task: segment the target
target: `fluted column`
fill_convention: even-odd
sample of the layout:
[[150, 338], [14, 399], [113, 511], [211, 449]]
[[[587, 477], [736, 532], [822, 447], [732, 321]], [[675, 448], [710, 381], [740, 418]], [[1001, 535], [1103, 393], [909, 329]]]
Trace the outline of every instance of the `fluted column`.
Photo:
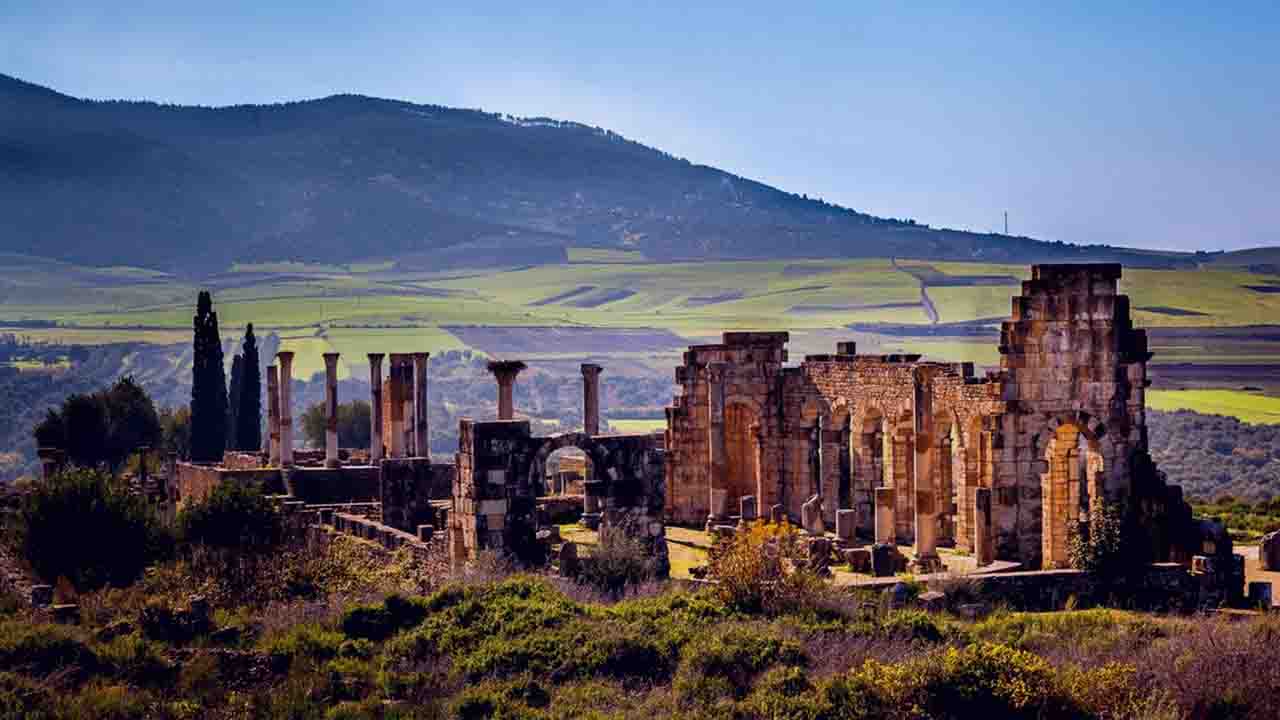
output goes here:
[[270, 466], [279, 466], [281, 462], [281, 439], [279, 381], [278, 368], [275, 364], [267, 366], [268, 432], [268, 453]]
[[413, 401], [414, 409], [413, 413], [414, 421], [414, 457], [429, 457], [430, 453], [429, 444], [428, 391], [428, 371], [429, 353], [425, 352], [413, 353], [414, 390]]
[[280, 457], [282, 466], [289, 467], [293, 465], [293, 427], [291, 384], [292, 378], [292, 364], [294, 353], [290, 351], [282, 351], [277, 354], [280, 375], [279, 379], [280, 425]]
[[580, 365], [583, 378], [583, 409], [584, 431], [588, 436], [594, 436], [599, 434], [600, 420], [599, 393], [599, 375], [602, 370], [601, 366], [589, 363]]
[[326, 373], [326, 423], [325, 446], [325, 461], [326, 467], [335, 468], [339, 466], [338, 428], [338, 413], [337, 376], [339, 353], [323, 353]]
[[371, 423], [370, 446], [369, 450], [370, 464], [375, 464], [381, 460], [383, 453], [383, 422], [384, 424], [382, 397], [382, 361], [384, 357], [382, 353], [369, 353], [368, 357], [370, 369], [371, 395]]

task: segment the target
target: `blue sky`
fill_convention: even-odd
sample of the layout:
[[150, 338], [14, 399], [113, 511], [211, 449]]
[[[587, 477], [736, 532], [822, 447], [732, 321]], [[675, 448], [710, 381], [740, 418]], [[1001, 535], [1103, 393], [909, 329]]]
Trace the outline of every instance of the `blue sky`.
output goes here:
[[875, 214], [973, 230], [997, 230], [1007, 209], [1011, 231], [1045, 239], [1179, 249], [1225, 249], [1280, 244], [1280, 3], [888, 3], [838, 2], [784, 3], [548, 2], [532, 4], [383, 0], [358, 3], [309, 2], [6, 0], [0, 3], [0, 71], [86, 98], [138, 98], [211, 105], [296, 99], [350, 92], [525, 115], [545, 115], [603, 126], [682, 157]]

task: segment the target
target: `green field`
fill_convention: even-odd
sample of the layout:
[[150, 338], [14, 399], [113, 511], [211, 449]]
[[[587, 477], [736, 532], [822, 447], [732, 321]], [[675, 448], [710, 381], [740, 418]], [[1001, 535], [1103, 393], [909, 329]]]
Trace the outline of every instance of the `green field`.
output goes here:
[[[224, 336], [233, 337], [250, 321], [263, 333], [277, 332], [288, 348], [307, 355], [337, 350], [356, 367], [363, 353], [421, 349], [437, 352], [466, 347], [445, 326], [572, 326], [665, 329], [697, 343], [727, 330], [790, 330], [806, 352], [829, 352], [836, 335], [852, 322], [863, 326], [857, 342], [868, 352], [919, 352], [931, 359], [966, 360], [989, 366], [999, 362], [994, 342], [928, 335], [929, 318], [922, 303], [919, 275], [931, 278], [927, 291], [943, 324], [1004, 317], [1029, 268], [1009, 265], [903, 262], [897, 269], [889, 259], [656, 263], [624, 250], [570, 248], [570, 263], [522, 268], [401, 272], [392, 261], [378, 260], [343, 266], [294, 263], [239, 265], [199, 283], [148, 270], [132, 268], [84, 268], [46, 259], [7, 255], [0, 276], [0, 332], [15, 332], [33, 339], [86, 343], [133, 341], [164, 344], [188, 342], [195, 294], [202, 286], [212, 289]], [[1248, 288], [1270, 287], [1274, 277], [1226, 265], [1193, 271], [1126, 270], [1121, 289], [1130, 295], [1139, 326], [1241, 327], [1280, 319], [1280, 295]], [[1243, 339], [1227, 347], [1195, 342], [1160, 349], [1159, 362], [1273, 363], [1278, 356], [1274, 342]], [[877, 322], [921, 327], [921, 336], [876, 333]], [[996, 284], [955, 286], [967, 276], [995, 277]], [[57, 328], [19, 328], [17, 322], [57, 321]], [[299, 367], [301, 374], [319, 370], [319, 359]], [[628, 353], [622, 346], [606, 355]], [[803, 343], [807, 334], [821, 342]]]
[[1280, 424], [1280, 398], [1253, 392], [1230, 390], [1180, 390], [1164, 391], [1152, 390], [1147, 392], [1147, 406], [1152, 409], [1168, 411], [1183, 409], [1188, 409], [1203, 413], [1233, 416], [1245, 422], [1254, 423]]
[[608, 419], [607, 421], [610, 427], [615, 431], [621, 433], [645, 433], [666, 429], [666, 419]]

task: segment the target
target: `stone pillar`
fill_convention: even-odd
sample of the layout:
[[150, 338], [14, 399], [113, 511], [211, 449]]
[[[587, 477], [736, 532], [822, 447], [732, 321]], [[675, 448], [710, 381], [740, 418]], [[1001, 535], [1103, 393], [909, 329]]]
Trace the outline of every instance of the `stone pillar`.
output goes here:
[[528, 367], [522, 361], [490, 361], [487, 367], [494, 376], [498, 384], [498, 420], [512, 420], [514, 416], [514, 407], [513, 392], [515, 380], [520, 372]]
[[383, 425], [384, 421], [383, 412], [382, 387], [382, 361], [384, 357], [382, 353], [369, 353], [368, 357], [370, 369], [371, 395], [371, 430], [369, 456], [371, 465], [377, 464], [383, 457]]
[[745, 495], [740, 497], [739, 501], [740, 507], [740, 522], [744, 524], [752, 522], [757, 519], [757, 506], [756, 497], [751, 495]]
[[405, 457], [405, 419], [404, 408], [405, 404], [404, 371], [404, 355], [397, 353], [391, 353], [390, 358], [389, 376], [390, 386], [389, 399], [391, 422], [391, 426], [389, 442], [390, 448], [390, 456], [397, 459]]
[[425, 352], [413, 353], [414, 391], [413, 403], [414, 407], [414, 457], [430, 457], [428, 406], [428, 371], [429, 353]]
[[267, 367], [268, 434], [268, 454], [270, 466], [279, 466], [281, 462], [281, 446], [280, 403], [278, 373], [278, 368], [274, 364]]
[[875, 526], [876, 542], [883, 544], [895, 544], [895, 488], [875, 488]]
[[707, 365], [709, 414], [709, 447], [710, 487], [708, 527], [724, 522], [725, 508], [727, 504], [728, 466], [726, 446], [724, 413], [725, 407], [725, 375], [727, 371], [727, 363], [714, 362]]
[[338, 415], [337, 376], [339, 353], [323, 353], [326, 375], [326, 422], [325, 445], [325, 465], [329, 468], [337, 468], [339, 464], [338, 431]]
[[931, 398], [931, 384], [918, 369], [913, 376], [914, 457], [915, 525], [914, 532], [917, 569], [926, 572], [935, 571], [941, 567], [941, 561], [937, 553], [938, 510], [937, 505], [936, 481], [933, 471], [933, 418]]
[[972, 488], [973, 496], [973, 553], [978, 567], [991, 564], [994, 560], [993, 544], [991, 534], [991, 489], [980, 487]]
[[602, 367], [598, 365], [586, 363], [581, 365], [581, 370], [583, 377], [583, 410], [584, 432], [589, 436], [599, 435], [600, 414], [599, 399], [599, 377]]
[[416, 428], [414, 418], [414, 374], [412, 356], [406, 353], [402, 358], [399, 370], [401, 377], [400, 383], [401, 393], [403, 428], [403, 440], [404, 456], [411, 456], [416, 446]]
[[292, 395], [291, 388], [293, 351], [282, 351], [277, 354], [279, 369], [280, 438], [280, 462], [282, 467], [291, 467], [293, 463], [293, 436]]

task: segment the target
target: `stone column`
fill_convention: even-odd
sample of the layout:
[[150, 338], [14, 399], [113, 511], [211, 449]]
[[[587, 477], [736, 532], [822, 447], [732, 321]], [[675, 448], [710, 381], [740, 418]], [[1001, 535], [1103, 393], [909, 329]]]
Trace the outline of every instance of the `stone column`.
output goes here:
[[428, 406], [428, 371], [429, 353], [425, 352], [413, 353], [414, 391], [413, 403], [414, 431], [414, 457], [430, 457]]
[[877, 543], [888, 544], [895, 544], [895, 488], [880, 487], [875, 489], [875, 537]]
[[708, 528], [725, 520], [724, 515], [727, 503], [727, 493], [728, 463], [726, 447], [724, 409], [725, 411], [725, 375], [727, 371], [727, 363], [714, 362], [707, 365], [709, 409], [709, 463], [710, 467]]
[[403, 458], [405, 453], [404, 440], [404, 355], [397, 353], [391, 353], [391, 367], [387, 377], [391, 380], [391, 390], [389, 399], [391, 403], [391, 458]]
[[326, 373], [326, 422], [325, 445], [325, 465], [329, 468], [337, 468], [339, 464], [338, 431], [338, 415], [337, 376], [339, 353], [323, 353]]
[[383, 425], [384, 421], [383, 412], [382, 387], [382, 361], [384, 357], [382, 353], [369, 353], [368, 357], [370, 369], [371, 395], [371, 430], [369, 456], [371, 465], [379, 462], [383, 455]]
[[599, 435], [600, 408], [599, 403], [599, 375], [602, 370], [601, 366], [587, 363], [580, 366], [583, 377], [583, 410], [584, 432], [589, 436]]
[[282, 467], [291, 467], [293, 463], [293, 427], [291, 383], [292, 379], [292, 362], [294, 353], [290, 351], [277, 352], [279, 368], [280, 437], [280, 459]]
[[993, 544], [991, 534], [991, 488], [976, 487], [972, 489], [973, 495], [973, 554], [979, 567], [991, 564], [994, 560]]
[[413, 363], [411, 354], [403, 354], [401, 358], [399, 369], [403, 427], [403, 436], [402, 440], [403, 456], [411, 456], [416, 446], [414, 414], [414, 392]]
[[526, 364], [520, 361], [490, 361], [487, 367], [494, 376], [498, 384], [498, 420], [512, 420], [514, 416], [514, 410], [513, 391], [516, 378], [521, 371], [527, 368]]
[[278, 368], [274, 364], [267, 367], [268, 433], [268, 453], [270, 466], [279, 466], [281, 462], [281, 446], [280, 403], [278, 373]]
[[914, 394], [913, 410], [914, 424], [914, 457], [915, 525], [914, 530], [916, 563], [919, 571], [934, 572], [941, 567], [941, 561], [937, 553], [937, 539], [938, 521], [936, 484], [933, 472], [933, 419], [931, 397], [931, 384], [918, 369], [914, 374], [913, 386]]

